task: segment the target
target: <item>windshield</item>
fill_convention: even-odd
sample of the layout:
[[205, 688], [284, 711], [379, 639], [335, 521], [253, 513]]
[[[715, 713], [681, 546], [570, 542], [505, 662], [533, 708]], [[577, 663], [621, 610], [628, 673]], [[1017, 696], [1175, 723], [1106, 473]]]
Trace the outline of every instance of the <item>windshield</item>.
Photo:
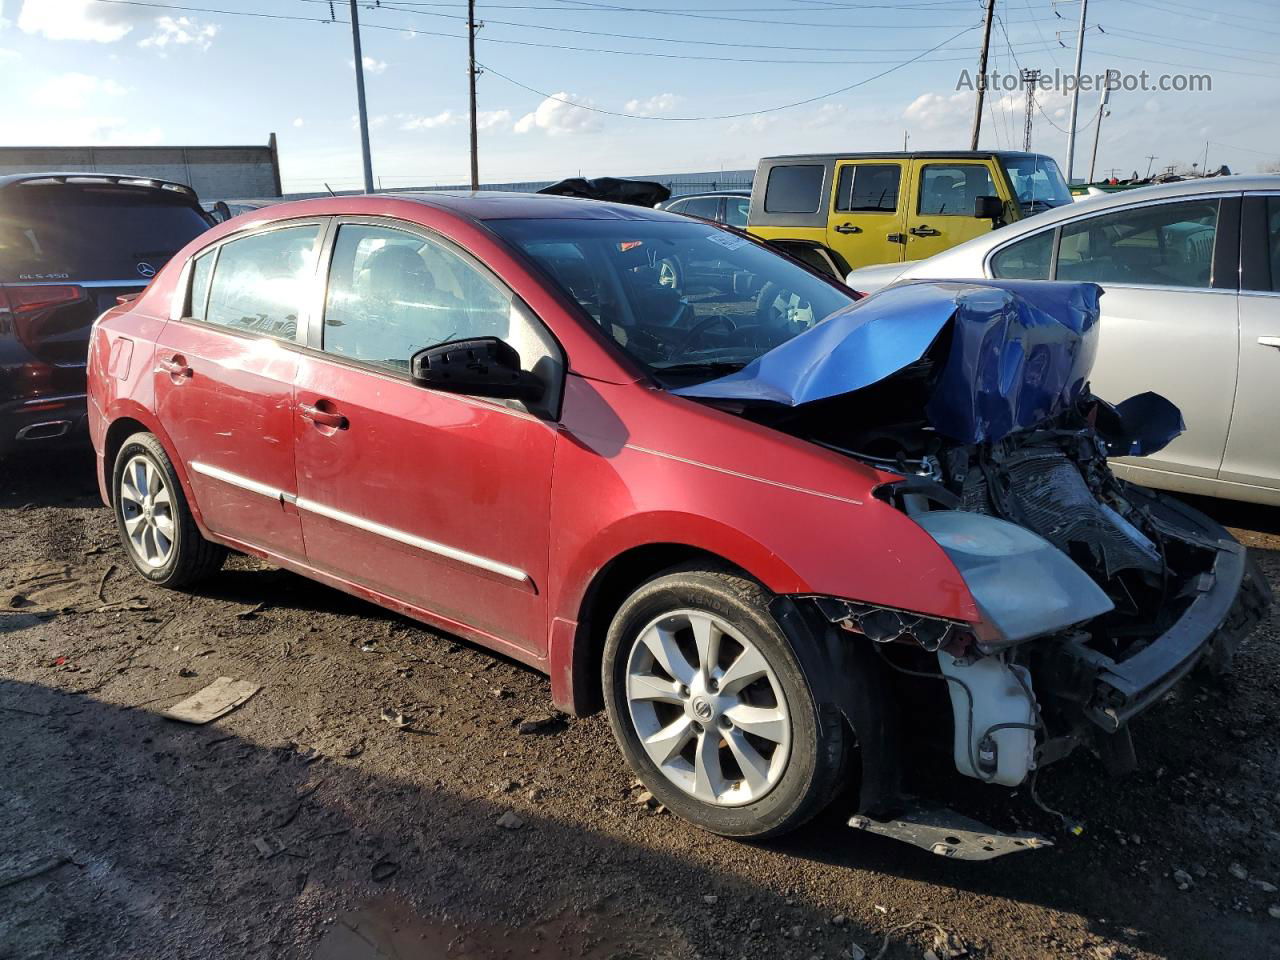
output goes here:
[[1032, 213], [1072, 203], [1072, 198], [1066, 182], [1053, 159], [1043, 155], [1003, 156], [1001, 162], [1010, 180], [1024, 214]]
[[818, 277], [793, 262], [741, 236], [706, 223], [693, 222], [582, 220], [495, 220], [488, 225], [533, 258], [543, 269], [622, 349], [661, 378], [685, 384], [715, 377], [740, 367], [856, 301], [852, 293]]

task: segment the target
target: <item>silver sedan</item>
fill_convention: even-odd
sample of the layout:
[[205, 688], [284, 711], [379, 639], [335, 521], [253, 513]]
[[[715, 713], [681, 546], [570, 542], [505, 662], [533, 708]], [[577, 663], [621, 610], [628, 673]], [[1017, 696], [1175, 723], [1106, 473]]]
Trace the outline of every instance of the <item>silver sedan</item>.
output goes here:
[[1011, 224], [925, 260], [865, 267], [848, 274], [847, 284], [867, 294], [900, 280], [986, 277], [1094, 281], [1103, 287], [1101, 337], [1092, 377], [1093, 392], [1114, 402], [1148, 390], [1165, 395], [1181, 409], [1187, 428], [1183, 435], [1153, 456], [1115, 461], [1116, 472], [1138, 483], [1171, 490], [1280, 505], [1280, 203], [1280, 176], [1232, 176], [1179, 182], [1094, 197]]

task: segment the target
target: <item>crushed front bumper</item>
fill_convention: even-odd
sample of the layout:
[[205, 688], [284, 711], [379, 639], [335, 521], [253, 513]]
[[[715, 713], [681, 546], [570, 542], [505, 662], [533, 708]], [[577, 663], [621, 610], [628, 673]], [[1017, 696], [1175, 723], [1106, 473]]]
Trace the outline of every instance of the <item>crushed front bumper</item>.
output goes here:
[[1108, 734], [1121, 730], [1131, 718], [1149, 708], [1202, 660], [1217, 672], [1225, 672], [1237, 646], [1264, 614], [1272, 599], [1267, 586], [1240, 544], [1228, 538], [1211, 543], [1215, 553], [1212, 566], [1187, 585], [1186, 591], [1195, 596], [1180, 618], [1166, 631], [1135, 654], [1118, 661], [1073, 639], [1059, 649], [1086, 717]]

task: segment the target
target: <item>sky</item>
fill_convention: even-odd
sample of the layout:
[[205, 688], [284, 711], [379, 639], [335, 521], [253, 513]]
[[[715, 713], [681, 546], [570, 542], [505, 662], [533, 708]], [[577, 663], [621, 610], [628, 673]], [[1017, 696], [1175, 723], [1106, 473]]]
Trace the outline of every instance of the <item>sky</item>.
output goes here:
[[[761, 156], [803, 152], [901, 149], [968, 149], [984, 2], [971, 0], [477, 0], [481, 180], [490, 182], [753, 168]], [[185, 145], [262, 143], [277, 133], [285, 191], [359, 188], [361, 171], [349, 0], [0, 0], [0, 145], [152, 144]], [[1098, 145], [1097, 177], [1203, 164], [1254, 173], [1280, 162], [1280, 8], [1271, 0], [1220, 0], [1210, 12], [1192, 0], [1088, 0], [1083, 74], [1148, 72], [1151, 86], [1164, 75], [1208, 75], [1209, 91], [1119, 89], [1111, 94]], [[360, 0], [360, 17], [375, 179], [384, 188], [465, 182], [468, 175], [466, 0]], [[988, 69], [1010, 76], [1022, 68], [1072, 73], [1080, 0], [996, 0]], [[1027, 95], [1020, 89], [989, 91], [979, 146], [1021, 149]], [[1033, 115], [1032, 149], [1055, 157], [1064, 170], [1070, 95], [1041, 89]], [[1075, 174], [1087, 175], [1101, 93], [1081, 92]]]

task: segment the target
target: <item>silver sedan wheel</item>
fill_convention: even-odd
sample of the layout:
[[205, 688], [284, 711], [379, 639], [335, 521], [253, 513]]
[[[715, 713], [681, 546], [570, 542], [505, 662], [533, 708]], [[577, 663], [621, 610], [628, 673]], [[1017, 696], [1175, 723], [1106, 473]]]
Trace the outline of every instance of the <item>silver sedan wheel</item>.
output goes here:
[[700, 610], [684, 609], [663, 615], [640, 632], [628, 657], [626, 693], [631, 721], [649, 758], [672, 784], [696, 799], [720, 806], [738, 806], [758, 801], [777, 785], [785, 770], [791, 743], [791, 720], [781, 685], [760, 650], [724, 619]]
[[161, 470], [147, 457], [139, 455], [129, 459], [120, 478], [120, 510], [130, 549], [143, 564], [153, 568], [163, 567], [169, 560], [174, 550], [176, 530], [171, 494]]

